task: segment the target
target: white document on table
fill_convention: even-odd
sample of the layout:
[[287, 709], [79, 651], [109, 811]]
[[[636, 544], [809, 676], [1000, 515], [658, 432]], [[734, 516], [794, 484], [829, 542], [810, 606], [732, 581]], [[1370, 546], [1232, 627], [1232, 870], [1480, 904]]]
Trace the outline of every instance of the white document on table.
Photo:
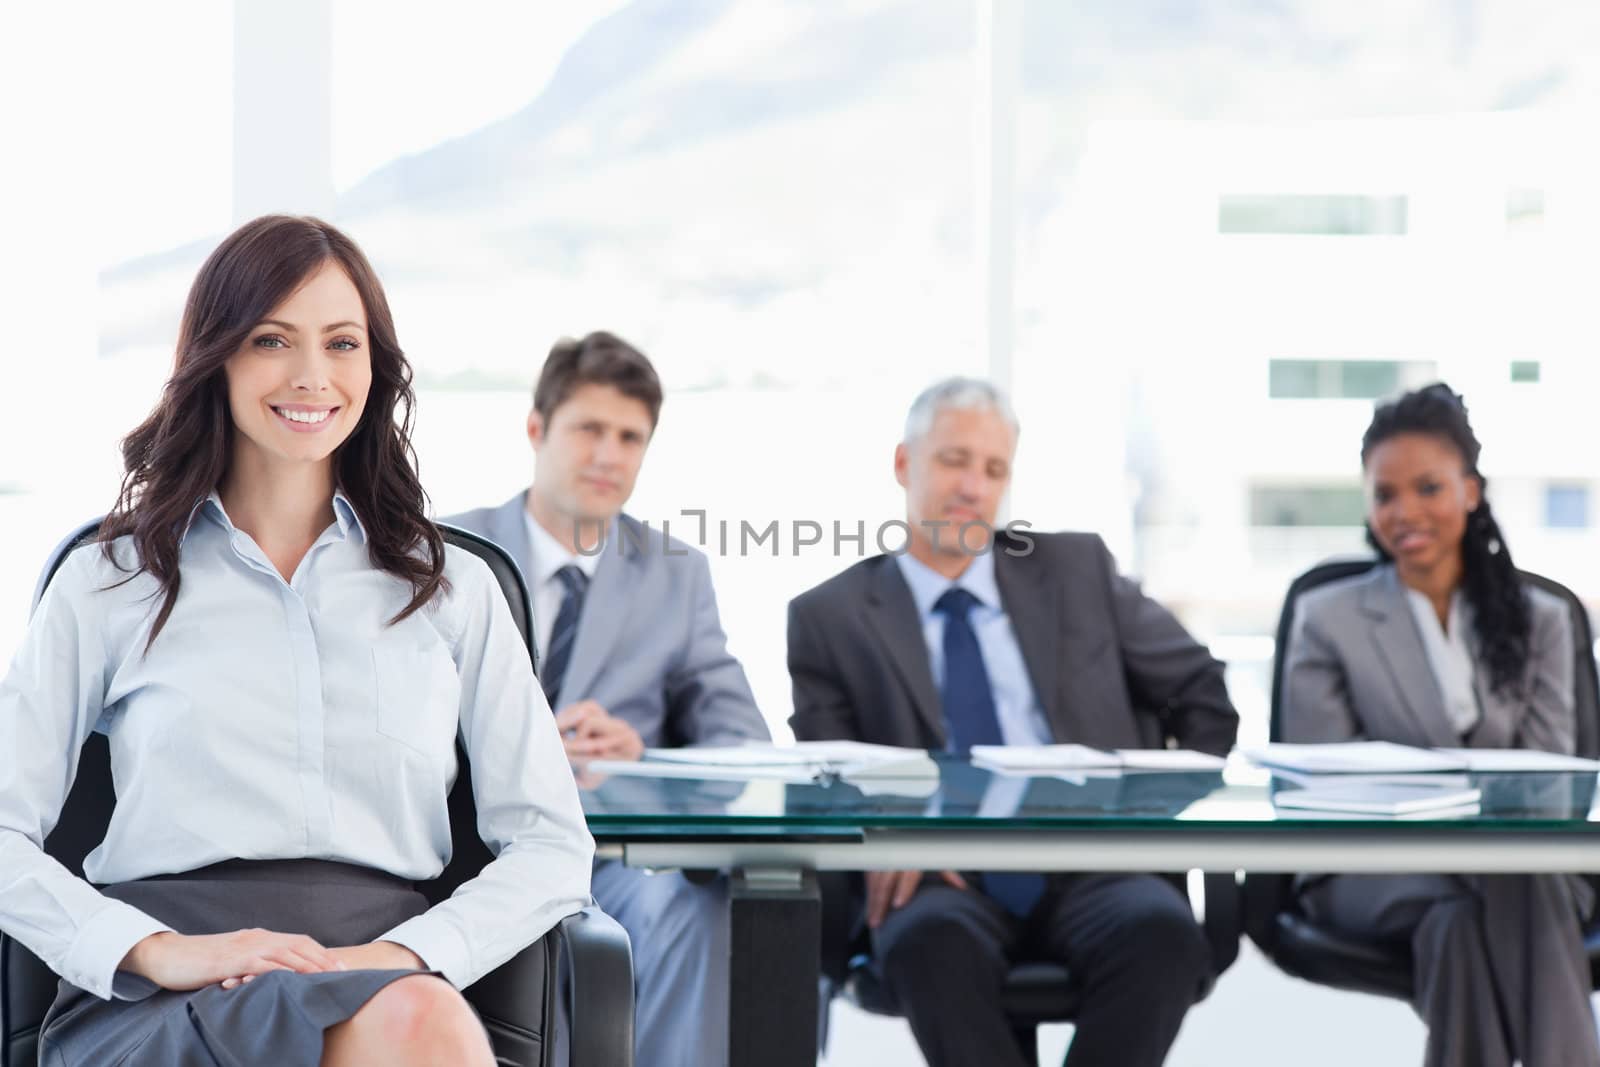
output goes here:
[[1107, 751], [1076, 744], [1056, 744], [1039, 746], [973, 746], [970, 759], [974, 765], [1004, 773], [1029, 774], [1057, 774], [1063, 772], [1097, 771], [1108, 772], [1137, 771], [1202, 772], [1219, 771], [1226, 765], [1223, 758], [1195, 751], [1168, 749], [1122, 749]]
[[647, 749], [638, 769], [627, 773], [665, 777], [772, 778], [801, 781], [832, 773], [850, 783], [878, 783], [872, 791], [922, 796], [938, 787], [938, 766], [924, 750], [849, 741], [816, 741], [784, 746], [762, 743], [727, 746]]
[[1565, 771], [1600, 772], [1600, 761], [1558, 753], [1529, 749], [1442, 748], [1434, 750], [1463, 762], [1470, 771], [1487, 773], [1496, 772], [1560, 772]]
[[1288, 782], [1307, 787], [1327, 785], [1348, 789], [1378, 788], [1392, 786], [1412, 787], [1425, 786], [1438, 790], [1465, 790], [1473, 788], [1472, 778], [1467, 772], [1438, 772], [1383, 774], [1344, 773], [1331, 775], [1298, 772], [1277, 768], [1272, 771], [1272, 778], [1280, 782]]
[[1264, 746], [1245, 748], [1244, 755], [1251, 761], [1265, 767], [1317, 774], [1392, 774], [1466, 770], [1466, 763], [1457, 757], [1432, 750], [1379, 741], [1360, 741], [1311, 744], [1270, 743]]
[[1464, 809], [1476, 809], [1482, 797], [1477, 788], [1456, 789], [1442, 788], [1424, 783], [1377, 785], [1351, 787], [1342, 779], [1330, 779], [1308, 788], [1281, 791], [1272, 796], [1275, 808], [1398, 816], [1438, 812], [1458, 814]]
[[1205, 772], [1222, 771], [1227, 761], [1222, 757], [1192, 750], [1178, 749], [1117, 749], [1115, 754], [1120, 757], [1123, 770], [1140, 771]]
[[976, 745], [971, 748], [970, 757], [973, 764], [986, 769], [1017, 773], [1047, 773], [1065, 771], [1099, 769], [1118, 770], [1122, 765], [1121, 759], [1116, 753], [1076, 744], [1054, 744], [1036, 746]]
[[644, 756], [649, 759], [692, 764], [743, 767], [782, 765], [860, 764], [898, 762], [919, 757], [928, 758], [924, 750], [849, 741], [814, 741], [782, 746], [769, 743], [749, 743], [738, 745], [647, 749]]
[[580, 768], [588, 773], [609, 776], [673, 779], [729, 780], [748, 781], [760, 779], [799, 783], [814, 781], [817, 772], [805, 764], [766, 764], [758, 766], [732, 766], [713, 764], [693, 764], [645, 759], [639, 760], [607, 760], [597, 759], [584, 762]]

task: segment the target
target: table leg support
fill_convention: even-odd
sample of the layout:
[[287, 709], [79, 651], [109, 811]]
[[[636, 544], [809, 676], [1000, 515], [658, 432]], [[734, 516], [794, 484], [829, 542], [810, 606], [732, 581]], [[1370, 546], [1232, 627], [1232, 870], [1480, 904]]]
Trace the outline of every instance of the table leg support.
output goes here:
[[732, 875], [730, 891], [731, 955], [730, 966], [729, 1067], [816, 1067], [818, 1034], [821, 904], [815, 874], [807, 869], [755, 869], [737, 871]]

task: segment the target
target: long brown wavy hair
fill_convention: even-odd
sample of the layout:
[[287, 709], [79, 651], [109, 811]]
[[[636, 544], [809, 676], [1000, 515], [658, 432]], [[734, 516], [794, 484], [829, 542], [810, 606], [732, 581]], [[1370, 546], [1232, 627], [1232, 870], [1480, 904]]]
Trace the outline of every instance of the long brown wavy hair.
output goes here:
[[121, 442], [125, 471], [117, 503], [102, 523], [98, 535], [107, 558], [120, 567], [111, 542], [131, 535], [138, 561], [128, 580], [146, 571], [158, 579], [162, 601], [146, 647], [155, 640], [171, 614], [180, 589], [179, 547], [195, 508], [222, 482], [233, 453], [235, 429], [229, 407], [224, 365], [239, 349], [252, 329], [328, 261], [338, 263], [358, 290], [366, 313], [372, 380], [361, 421], [333, 455], [335, 479], [363, 523], [370, 559], [376, 567], [412, 585], [413, 597], [391, 623], [415, 613], [445, 587], [443, 539], [426, 516], [427, 500], [416, 471], [416, 456], [410, 440], [415, 399], [410, 367], [396, 338], [392, 316], [381, 284], [360, 248], [341, 231], [316, 218], [270, 215], [250, 221], [226, 238], [205, 260], [189, 292], [180, 326], [173, 371], [153, 412]]

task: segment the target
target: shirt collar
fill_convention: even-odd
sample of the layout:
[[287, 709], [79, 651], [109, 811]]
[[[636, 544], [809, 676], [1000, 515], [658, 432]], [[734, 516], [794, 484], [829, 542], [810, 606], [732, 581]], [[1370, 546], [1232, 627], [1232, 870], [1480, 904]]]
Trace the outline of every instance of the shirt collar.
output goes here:
[[[366, 532], [354, 507], [341, 489], [335, 491], [333, 502], [336, 524], [343, 539], [366, 543]], [[191, 512], [180, 541], [186, 540], [198, 517], [203, 515], [230, 533], [236, 529], [227, 515], [217, 490], [213, 489], [207, 496], [195, 505]]]
[[367, 533], [354, 506], [342, 490], [336, 490], [333, 499], [336, 522], [344, 538], [364, 544], [367, 540]]
[[[524, 508], [523, 517], [527, 528], [532, 554], [533, 574], [529, 575], [531, 587], [537, 588], [552, 578], [557, 571], [567, 565], [576, 565], [585, 576], [592, 579], [600, 562], [600, 553], [575, 553], [569, 551]], [[608, 534], [606, 541], [610, 541], [612, 535]]]
[[1459, 588], [1452, 592], [1447, 614], [1448, 627], [1441, 627], [1431, 599], [1426, 594], [1401, 584], [1419, 627], [1428, 626], [1448, 643], [1469, 647], [1470, 631], [1473, 621], [1471, 607]]
[[899, 555], [896, 561], [909, 587], [920, 616], [926, 618], [932, 614], [937, 600], [951, 587], [960, 587], [970, 593], [985, 607], [998, 609], [1002, 607], [995, 575], [992, 549], [974, 556], [964, 572], [952, 582], [906, 552]]

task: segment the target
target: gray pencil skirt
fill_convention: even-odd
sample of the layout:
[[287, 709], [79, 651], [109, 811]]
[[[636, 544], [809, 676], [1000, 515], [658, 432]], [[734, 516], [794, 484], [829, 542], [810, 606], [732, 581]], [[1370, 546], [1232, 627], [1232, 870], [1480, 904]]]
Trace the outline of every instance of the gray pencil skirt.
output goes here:
[[[40, 1043], [40, 1067], [317, 1067], [326, 1028], [347, 1020], [385, 985], [415, 972], [366, 970], [308, 974], [274, 971], [228, 991], [217, 985], [190, 992], [161, 990], [139, 1001], [104, 1001], [64, 981], [43, 1027]], [[105, 894], [134, 905], [181, 933], [199, 935], [253, 927], [308, 935], [327, 946], [365, 943], [427, 909], [427, 902], [409, 882], [375, 870], [327, 861], [232, 861], [194, 871], [105, 887]]]

